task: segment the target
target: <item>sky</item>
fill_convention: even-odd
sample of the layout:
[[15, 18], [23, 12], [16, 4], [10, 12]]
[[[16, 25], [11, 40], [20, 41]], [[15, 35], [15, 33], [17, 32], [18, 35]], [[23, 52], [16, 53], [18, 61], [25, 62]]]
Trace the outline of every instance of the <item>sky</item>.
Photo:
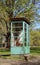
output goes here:
[[35, 22], [34, 25], [33, 29], [40, 29], [40, 22]]
[[[34, 29], [39, 29], [40, 27], [40, 22], [36, 21], [35, 21], [34, 25]], [[36, 4], [36, 7], [39, 8], [37, 11], [37, 13], [40, 17], [40, 4], [40, 3]]]

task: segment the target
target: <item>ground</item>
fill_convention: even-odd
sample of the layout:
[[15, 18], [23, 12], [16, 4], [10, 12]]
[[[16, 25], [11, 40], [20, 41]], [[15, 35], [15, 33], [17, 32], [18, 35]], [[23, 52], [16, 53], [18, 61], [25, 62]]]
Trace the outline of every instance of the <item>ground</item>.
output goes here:
[[32, 57], [27, 61], [22, 59], [14, 60], [16, 59], [12, 59], [6, 58], [8, 59], [1, 57], [0, 60], [0, 65], [40, 65], [40, 56], [38, 57]]
[[32, 47], [30, 53], [30, 58], [29, 56], [28, 61], [24, 60], [24, 57], [20, 55], [21, 56], [14, 56], [16, 55], [12, 56], [1, 56], [3, 53], [3, 55], [6, 54], [6, 55], [11, 53], [9, 51], [5, 51], [4, 53], [4, 51], [0, 52], [0, 65], [40, 65], [40, 47]]

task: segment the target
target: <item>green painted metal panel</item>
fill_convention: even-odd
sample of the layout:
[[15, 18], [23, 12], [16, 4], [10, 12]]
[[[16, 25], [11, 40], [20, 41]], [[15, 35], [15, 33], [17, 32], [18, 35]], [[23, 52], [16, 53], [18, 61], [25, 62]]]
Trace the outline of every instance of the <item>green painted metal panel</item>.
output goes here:
[[27, 47], [11, 47], [11, 54], [29, 54], [30, 52], [30, 46], [25, 46]]
[[30, 46], [25, 46], [24, 49], [24, 53], [22, 54], [29, 54], [30, 52]]

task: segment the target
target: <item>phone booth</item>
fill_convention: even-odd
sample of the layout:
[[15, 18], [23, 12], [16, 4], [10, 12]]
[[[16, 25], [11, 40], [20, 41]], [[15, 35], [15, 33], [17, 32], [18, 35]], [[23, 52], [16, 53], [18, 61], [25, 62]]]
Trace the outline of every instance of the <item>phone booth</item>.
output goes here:
[[30, 41], [29, 36], [30, 36], [29, 33], [29, 24], [30, 24], [28, 20], [25, 18], [12, 18], [11, 21], [11, 52], [12, 56], [14, 54], [29, 54], [30, 52], [30, 50], [29, 39]]

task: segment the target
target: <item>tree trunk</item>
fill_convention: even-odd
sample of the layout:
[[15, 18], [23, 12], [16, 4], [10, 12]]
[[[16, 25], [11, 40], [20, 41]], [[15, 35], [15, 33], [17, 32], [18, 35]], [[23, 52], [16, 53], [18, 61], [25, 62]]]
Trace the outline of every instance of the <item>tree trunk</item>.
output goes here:
[[10, 49], [10, 32], [8, 32], [6, 36], [7, 47], [5, 47]]

